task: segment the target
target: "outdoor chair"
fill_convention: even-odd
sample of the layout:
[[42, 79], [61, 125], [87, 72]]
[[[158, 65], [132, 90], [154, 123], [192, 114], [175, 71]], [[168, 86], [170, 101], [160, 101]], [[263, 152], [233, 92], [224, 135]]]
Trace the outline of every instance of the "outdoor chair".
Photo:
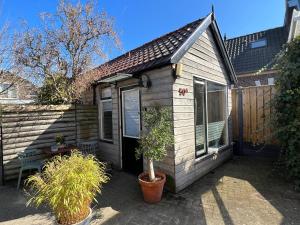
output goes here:
[[[95, 141], [91, 141], [89, 142], [83, 142], [79, 143], [78, 147], [81, 152], [85, 155], [91, 154], [95, 156], [96, 156], [96, 150], [98, 146], [97, 142]], [[106, 172], [108, 175], [112, 175], [112, 163], [108, 162], [104, 162], [106, 165]]]
[[79, 145], [78, 146], [80, 151], [85, 155], [91, 154], [92, 155], [96, 156], [96, 149], [98, 145], [96, 141], [89, 141], [87, 142], [83, 142], [79, 143]]
[[28, 150], [24, 152], [18, 154], [18, 157], [21, 163], [21, 166], [18, 179], [17, 189], [19, 189], [21, 181], [23, 171], [28, 170], [36, 169], [40, 172], [41, 172], [43, 165], [43, 161], [41, 160], [33, 159], [33, 157], [37, 155], [37, 151], [34, 149], [32, 150]]

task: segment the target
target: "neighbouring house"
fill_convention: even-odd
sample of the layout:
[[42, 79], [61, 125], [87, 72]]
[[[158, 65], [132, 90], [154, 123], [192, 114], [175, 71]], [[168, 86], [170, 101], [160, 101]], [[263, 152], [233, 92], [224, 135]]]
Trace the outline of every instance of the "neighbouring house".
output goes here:
[[171, 107], [173, 116], [174, 136], [174, 146], [169, 150], [165, 160], [156, 164], [156, 168], [163, 171], [167, 174], [167, 185], [169, 189], [176, 192], [181, 190], [228, 159], [232, 156], [231, 93], [231, 88], [236, 82], [235, 72], [228, 56], [213, 13], [206, 17], [190, 23], [179, 29], [162, 36], [122, 55], [94, 69], [100, 77], [94, 85], [94, 98], [91, 94], [86, 101], [91, 103], [93, 99], [99, 106], [99, 154], [102, 159], [112, 162], [115, 167], [134, 174], [138, 174], [143, 171], [143, 160], [135, 160], [135, 151], [143, 126], [141, 118], [142, 111], [157, 104]]
[[33, 103], [36, 96], [37, 87], [27, 80], [20, 77], [12, 74], [10, 73], [2, 73], [0, 77], [0, 104], [26, 104]]
[[280, 52], [285, 44], [296, 36], [300, 34], [299, 10], [300, 4], [298, 0], [295, 1], [286, 1], [286, 11], [284, 25], [280, 27], [270, 29], [225, 40], [225, 44], [230, 58], [235, 70], [238, 80], [238, 86], [244, 87], [266, 85], [273, 85], [279, 72], [274, 67], [276, 61], [276, 57]]

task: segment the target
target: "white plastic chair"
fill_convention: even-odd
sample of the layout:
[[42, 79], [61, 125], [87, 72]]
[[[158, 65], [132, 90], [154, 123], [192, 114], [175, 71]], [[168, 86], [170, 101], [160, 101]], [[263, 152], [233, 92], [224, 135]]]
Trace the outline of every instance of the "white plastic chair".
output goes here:
[[95, 156], [96, 154], [96, 150], [98, 145], [96, 141], [86, 141], [88, 142], [83, 142], [79, 143], [79, 145], [78, 146], [80, 151], [85, 155], [91, 154]]

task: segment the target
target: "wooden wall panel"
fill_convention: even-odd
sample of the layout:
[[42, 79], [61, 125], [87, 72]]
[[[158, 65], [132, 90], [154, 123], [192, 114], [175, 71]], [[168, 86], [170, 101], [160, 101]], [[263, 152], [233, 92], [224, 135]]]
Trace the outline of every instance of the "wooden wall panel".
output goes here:
[[68, 105], [50, 106], [28, 105], [5, 105], [1, 107], [2, 131], [2, 144], [4, 171], [4, 176], [5, 180], [16, 178], [18, 175], [20, 164], [18, 157], [18, 153], [28, 150], [34, 149], [38, 150], [35, 158], [40, 159], [45, 157], [42, 152], [41, 149], [45, 147], [49, 147], [55, 143], [55, 138], [56, 134], [63, 134], [67, 144], [74, 144], [85, 141], [97, 140], [98, 134], [98, 111], [96, 106], [92, 105]]
[[[242, 111], [243, 121], [243, 141], [255, 144], [271, 143], [274, 142], [272, 136], [271, 121], [272, 111], [271, 102], [274, 96], [276, 91], [275, 86], [271, 85], [265, 85], [267, 86], [262, 86], [242, 88], [243, 107]], [[239, 116], [238, 99], [238, 89], [232, 89], [233, 103], [232, 111], [233, 119], [233, 135], [234, 140], [238, 140], [239, 132]]]

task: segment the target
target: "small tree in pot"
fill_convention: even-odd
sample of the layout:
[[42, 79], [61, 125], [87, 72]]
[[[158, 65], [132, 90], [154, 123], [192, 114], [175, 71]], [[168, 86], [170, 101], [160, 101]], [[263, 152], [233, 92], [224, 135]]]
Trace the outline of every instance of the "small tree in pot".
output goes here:
[[32, 204], [38, 206], [42, 204], [48, 205], [53, 212], [58, 223], [63, 225], [80, 224], [88, 225], [92, 216], [90, 205], [95, 199], [97, 193], [101, 193], [101, 188], [102, 184], [107, 182], [108, 178], [105, 173], [105, 165], [97, 160], [94, 156], [90, 155], [85, 157], [77, 151], [73, 151], [71, 156], [56, 156], [44, 166], [44, 169], [42, 173], [31, 176], [26, 180], [26, 185], [32, 188], [33, 192], [29, 193], [30, 198], [26, 205]]
[[139, 175], [139, 182], [141, 186], [144, 198], [145, 201], [149, 203], [155, 203], [160, 201], [161, 199], [163, 188], [166, 178], [165, 174], [159, 172], [155, 172], [153, 164], [154, 161], [162, 161], [167, 154], [167, 148], [173, 144], [172, 120], [172, 116], [170, 108], [165, 107], [155, 106], [149, 108], [143, 112], [143, 125], [145, 129], [139, 141], [139, 146], [136, 150], [136, 158], [140, 158], [142, 155], [147, 161], [148, 171], [143, 173]]

